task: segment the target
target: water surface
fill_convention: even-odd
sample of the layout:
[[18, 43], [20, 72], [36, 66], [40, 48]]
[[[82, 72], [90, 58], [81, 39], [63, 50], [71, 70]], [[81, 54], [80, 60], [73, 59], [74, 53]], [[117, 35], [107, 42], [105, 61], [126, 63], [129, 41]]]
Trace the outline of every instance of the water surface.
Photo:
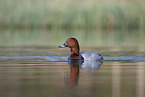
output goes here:
[[[37, 29], [14, 29], [16, 30], [8, 29], [0, 30], [1, 35], [0, 36], [0, 96], [3, 97], [67, 97], [129, 97], [144, 97], [145, 95], [144, 90], [145, 92], [145, 56], [144, 31], [130, 30], [129, 31], [123, 30], [111, 30], [106, 31], [86, 29], [82, 30], [59, 30]], [[104, 57], [104, 61], [86, 61], [82, 62], [74, 61], [68, 61], [69, 52], [69, 48], [59, 49], [57, 47], [65, 42], [67, 38], [72, 36], [76, 36], [78, 40], [81, 48], [81, 52], [98, 52]]]
[[99, 53], [104, 57], [104, 61], [89, 61], [79, 62], [75, 61], [71, 62], [68, 62], [67, 58], [69, 54], [69, 49], [59, 49], [53, 45], [53, 47], [49, 46], [1, 46], [0, 49], [0, 93], [2, 97], [41, 97], [39, 96], [48, 97], [88, 97], [92, 96], [103, 97], [145, 97], [144, 89], [145, 91], [145, 58], [143, 50], [136, 50], [136, 47], [132, 47], [127, 49], [125, 48], [119, 48], [115, 47], [105, 48], [89, 47], [86, 49], [82, 49], [82, 51], [89, 51], [94, 52], [98, 49], [102, 49], [103, 51]]

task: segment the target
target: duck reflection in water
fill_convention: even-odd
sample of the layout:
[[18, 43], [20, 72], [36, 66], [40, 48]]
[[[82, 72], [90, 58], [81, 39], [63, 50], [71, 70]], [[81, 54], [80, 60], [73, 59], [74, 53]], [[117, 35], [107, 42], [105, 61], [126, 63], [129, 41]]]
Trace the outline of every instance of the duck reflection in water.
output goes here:
[[93, 70], [94, 71], [95, 70], [96, 71], [100, 66], [103, 62], [104, 61], [93, 61], [95, 62], [89, 61], [83, 61], [76, 59], [74, 60], [69, 60], [68, 62], [70, 66], [70, 72], [68, 73], [66, 73], [65, 78], [65, 85], [69, 87], [74, 87], [78, 85], [79, 83], [79, 75], [80, 69], [83, 70], [83, 69], [91, 71], [89, 70]]

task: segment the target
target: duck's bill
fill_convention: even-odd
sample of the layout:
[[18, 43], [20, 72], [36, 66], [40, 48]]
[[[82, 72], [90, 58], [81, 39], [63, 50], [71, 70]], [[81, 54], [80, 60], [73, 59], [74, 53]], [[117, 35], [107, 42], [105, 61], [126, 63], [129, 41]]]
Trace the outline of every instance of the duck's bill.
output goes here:
[[57, 47], [59, 48], [64, 48], [65, 46], [64, 45], [60, 45], [60, 46]]
[[66, 42], [62, 45], [58, 46], [58, 48], [61, 48], [68, 47], [67, 42]]

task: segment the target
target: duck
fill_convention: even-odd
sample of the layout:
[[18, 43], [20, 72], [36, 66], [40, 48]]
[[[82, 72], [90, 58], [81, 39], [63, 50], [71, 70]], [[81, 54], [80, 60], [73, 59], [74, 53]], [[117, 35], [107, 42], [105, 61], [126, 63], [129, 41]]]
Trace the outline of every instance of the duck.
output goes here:
[[70, 49], [70, 54], [68, 59], [73, 60], [73, 59], [88, 60], [103, 60], [103, 58], [100, 54], [91, 52], [86, 52], [80, 53], [80, 49], [78, 40], [76, 38], [72, 37], [70, 38], [68, 38], [64, 44], [57, 47], [60, 48], [69, 47]]

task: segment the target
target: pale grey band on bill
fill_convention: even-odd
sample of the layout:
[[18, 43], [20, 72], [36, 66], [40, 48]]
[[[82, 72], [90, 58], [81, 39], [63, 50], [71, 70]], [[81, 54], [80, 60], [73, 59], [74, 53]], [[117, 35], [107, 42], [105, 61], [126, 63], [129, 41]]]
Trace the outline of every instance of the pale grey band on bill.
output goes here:
[[58, 46], [58, 48], [61, 48], [68, 47], [67, 42], [66, 42], [62, 45]]

